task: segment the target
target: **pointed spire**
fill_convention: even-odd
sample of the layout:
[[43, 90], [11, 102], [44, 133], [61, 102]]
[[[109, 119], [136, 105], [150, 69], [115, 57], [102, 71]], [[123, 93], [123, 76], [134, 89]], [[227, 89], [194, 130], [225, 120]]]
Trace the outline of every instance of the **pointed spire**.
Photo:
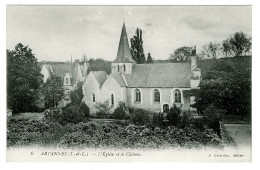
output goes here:
[[115, 59], [114, 62], [119, 63], [134, 63], [136, 62], [132, 59], [132, 55], [131, 55], [129, 46], [128, 39], [125, 26], [125, 24], [123, 21], [123, 26], [122, 28], [120, 40], [118, 49], [116, 61]]

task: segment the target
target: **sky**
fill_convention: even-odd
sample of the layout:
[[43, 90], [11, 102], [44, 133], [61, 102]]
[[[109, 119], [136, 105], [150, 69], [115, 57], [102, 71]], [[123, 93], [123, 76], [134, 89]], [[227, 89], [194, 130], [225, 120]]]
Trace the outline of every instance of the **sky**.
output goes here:
[[21, 43], [30, 47], [39, 61], [71, 61], [71, 55], [73, 60], [82, 58], [85, 53], [88, 59], [93, 58], [102, 58], [106, 60], [113, 61], [116, 57], [123, 22], [125, 22], [129, 43], [134, 34], [137, 27], [143, 31], [143, 43], [145, 55], [150, 52], [153, 59], [168, 59], [170, 54], [176, 49], [183, 46], [196, 46], [199, 53], [204, 44], [211, 42], [216, 42], [220, 43], [236, 32], [241, 31], [251, 36], [252, 34], [252, 6], [12, 6], [8, 5], [6, 12], [6, 49], [13, 50], [16, 44]]

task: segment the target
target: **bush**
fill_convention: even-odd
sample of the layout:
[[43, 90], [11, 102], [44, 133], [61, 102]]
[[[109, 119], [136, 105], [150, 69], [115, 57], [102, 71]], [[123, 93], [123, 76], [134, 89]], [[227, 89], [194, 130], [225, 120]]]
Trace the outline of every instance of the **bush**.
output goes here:
[[130, 125], [124, 126], [113, 123], [103, 123], [89, 122], [87, 123], [80, 123], [72, 126], [71, 131], [64, 135], [60, 142], [60, 146], [82, 148], [122, 148], [164, 148], [174, 147], [191, 148], [199, 148], [203, 146], [220, 146], [220, 140], [218, 136], [210, 129], [201, 131], [191, 128], [186, 128], [180, 129], [174, 126], [170, 126], [166, 128], [149, 128], [144, 125], [140, 126], [134, 125]]
[[66, 128], [65, 128], [58, 123], [56, 121], [55, 123], [49, 122], [44, 122], [36, 120], [16, 119], [12, 118], [8, 120], [7, 125], [7, 146], [18, 146], [39, 145], [55, 145], [59, 142], [61, 138], [66, 132]]
[[150, 112], [146, 110], [137, 108], [133, 108], [129, 109], [130, 114], [130, 118], [131, 122], [137, 125], [145, 125], [149, 120], [149, 116]]
[[111, 118], [116, 119], [121, 119], [119, 120], [125, 119], [129, 119], [129, 116], [127, 114], [127, 109], [125, 105], [125, 103], [121, 102], [120, 102], [118, 107], [116, 108], [111, 116]]
[[66, 106], [66, 107], [62, 109], [62, 113], [60, 121], [61, 124], [73, 123], [75, 124], [80, 122], [84, 119], [85, 115], [84, 114], [81, 110], [79, 106], [75, 105], [70, 105]]
[[171, 107], [168, 114], [167, 115], [167, 119], [169, 120], [169, 124], [176, 126], [177, 126], [177, 125], [180, 121], [181, 120], [180, 113], [181, 115], [181, 110], [175, 105], [172, 106], [174, 107]]
[[90, 112], [89, 107], [85, 104], [87, 103], [81, 102], [80, 106], [79, 104], [80, 112], [84, 114], [84, 116], [88, 118], [89, 116], [90, 118]]
[[70, 104], [65, 107], [62, 109], [62, 113], [54, 114], [53, 117], [53, 121], [56, 121], [63, 125], [65, 125], [69, 123], [74, 123], [74, 124], [78, 123], [82, 121], [87, 121], [90, 116], [89, 107], [84, 103], [80, 103], [79, 105], [70, 103]]
[[111, 109], [109, 105], [108, 101], [103, 102], [105, 103], [97, 103], [96, 106], [95, 106], [98, 111], [96, 113], [97, 118], [109, 118], [110, 114], [110, 111]]
[[191, 126], [190, 125], [190, 115], [188, 113], [184, 112], [180, 119], [180, 122], [178, 123], [178, 127], [183, 128]]
[[162, 114], [160, 113], [154, 113], [153, 116], [152, 120], [152, 124], [153, 126], [157, 126], [161, 125], [162, 121]]

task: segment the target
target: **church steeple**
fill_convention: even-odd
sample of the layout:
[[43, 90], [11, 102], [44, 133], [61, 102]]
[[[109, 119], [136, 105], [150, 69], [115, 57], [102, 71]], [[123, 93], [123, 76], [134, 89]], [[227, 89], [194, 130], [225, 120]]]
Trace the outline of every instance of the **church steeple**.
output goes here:
[[131, 55], [129, 46], [128, 39], [125, 26], [125, 23], [123, 23], [123, 27], [122, 28], [120, 40], [118, 48], [117, 57], [115, 61], [114, 59], [114, 63], [137, 63], [132, 59], [132, 55]]
[[111, 67], [112, 73], [118, 73], [131, 74], [133, 69], [134, 64], [136, 63], [132, 58], [132, 57], [129, 46], [128, 39], [125, 26], [125, 23], [123, 23], [122, 32], [121, 30], [121, 35], [118, 48], [117, 56], [115, 60], [112, 63]]

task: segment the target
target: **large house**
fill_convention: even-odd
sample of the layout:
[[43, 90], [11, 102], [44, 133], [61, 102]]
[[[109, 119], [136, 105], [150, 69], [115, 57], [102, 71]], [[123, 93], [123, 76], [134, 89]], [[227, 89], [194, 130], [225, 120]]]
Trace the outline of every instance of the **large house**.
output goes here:
[[181, 63], [146, 64], [137, 64], [132, 58], [129, 47], [128, 39], [126, 31], [125, 24], [123, 25], [116, 59], [112, 62], [111, 67], [112, 72], [109, 76], [105, 71], [90, 71], [85, 80], [83, 86], [83, 95], [84, 93], [83, 101], [90, 107], [90, 111], [93, 115], [97, 111], [96, 107], [97, 103], [108, 102], [112, 110], [117, 107], [120, 102], [124, 102], [126, 106], [147, 109], [156, 112], [167, 112], [173, 104], [181, 108], [182, 111], [191, 111], [195, 109], [190, 106], [194, 101], [195, 97], [190, 94], [190, 89], [199, 89], [199, 85], [201, 78], [201, 72], [199, 68], [197, 68], [196, 56], [196, 49], [193, 49], [189, 62]]
[[78, 83], [83, 81], [86, 78], [89, 65], [90, 64], [85, 61], [81, 62], [78, 61], [80, 60], [75, 60], [75, 62], [74, 63], [68, 62], [53, 62], [43, 63], [42, 65], [41, 72], [43, 75], [43, 80], [45, 84], [49, 78], [53, 76], [57, 76], [61, 78], [62, 80], [63, 86], [63, 90], [64, 88], [65, 92], [68, 92], [75, 89], [76, 88]]

